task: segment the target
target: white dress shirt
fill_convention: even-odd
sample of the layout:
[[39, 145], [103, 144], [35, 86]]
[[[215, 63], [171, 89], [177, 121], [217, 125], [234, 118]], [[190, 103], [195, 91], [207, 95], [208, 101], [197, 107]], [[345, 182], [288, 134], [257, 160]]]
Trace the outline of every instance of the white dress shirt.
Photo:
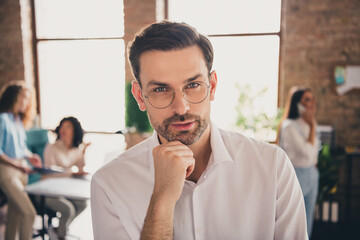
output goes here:
[[[252, 139], [246, 137], [241, 134], [220, 130], [211, 122], [211, 145], [212, 151], [207, 168], [196, 183], [185, 180], [182, 194], [175, 207], [174, 218], [174, 239], [192, 240], [233, 239], [308, 239], [306, 229], [305, 210], [301, 190], [293, 168], [285, 153], [278, 147]], [[92, 178], [91, 189], [91, 202], [94, 236], [95, 240], [104, 239], [139, 239], [154, 186], [154, 171], [152, 149], [159, 144], [156, 133], [150, 138], [130, 149], [96, 172]]]
[[320, 141], [317, 136], [315, 139], [314, 144], [310, 143], [308, 140], [310, 132], [310, 127], [303, 118], [298, 118], [294, 120], [290, 119], [285, 119], [281, 125], [279, 143], [280, 147], [286, 152], [292, 163], [295, 167], [306, 168], [317, 165], [318, 160], [318, 155], [320, 147]]

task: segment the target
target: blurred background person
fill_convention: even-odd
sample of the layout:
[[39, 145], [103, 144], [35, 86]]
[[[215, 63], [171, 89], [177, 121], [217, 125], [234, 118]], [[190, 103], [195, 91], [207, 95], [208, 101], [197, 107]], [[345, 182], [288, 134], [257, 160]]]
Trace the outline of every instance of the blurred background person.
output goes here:
[[319, 177], [319, 173], [317, 167], [318, 155], [320, 148], [320, 141], [316, 135], [316, 131], [317, 123], [315, 117], [316, 109], [315, 98], [311, 89], [309, 88], [294, 86], [289, 91], [285, 105], [283, 117], [278, 129], [278, 136], [277, 141], [280, 147], [286, 152], [294, 167], [303, 192], [307, 218], [307, 228], [309, 239], [311, 235], [315, 208], [318, 191]]
[[30, 152], [27, 147], [26, 140], [25, 126], [30, 126], [34, 118], [36, 110], [35, 107], [35, 100], [34, 89], [26, 85], [24, 81], [13, 81], [4, 86], [0, 93], [0, 187], [7, 197], [8, 203], [8, 209], [5, 236], [5, 239], [10, 240], [16, 239], [17, 234], [21, 240], [32, 239], [32, 229], [36, 212], [27, 194], [24, 190], [28, 180], [28, 174], [31, 170], [31, 165], [28, 164], [27, 160], [34, 166], [41, 167], [41, 158], [37, 155]]
[[[58, 170], [60, 167], [65, 174], [51, 174], [43, 177], [61, 176], [60, 177], [66, 176], [70, 177], [73, 176], [82, 176], [88, 173], [84, 171], [85, 161], [85, 157], [84, 159], [85, 152], [90, 143], [83, 144], [84, 131], [78, 119], [74, 117], [66, 117], [61, 120], [59, 125], [56, 129], [57, 139], [55, 143], [49, 144], [45, 147], [44, 154], [44, 158], [45, 166], [52, 168], [56, 167]], [[59, 198], [46, 198], [46, 207], [55, 212], [60, 212], [61, 214], [58, 228], [53, 230], [59, 239], [65, 239], [69, 227], [72, 221], [85, 209], [87, 205], [86, 201], [80, 200], [71, 200], [64, 197]], [[75, 172], [74, 170], [75, 165]]]

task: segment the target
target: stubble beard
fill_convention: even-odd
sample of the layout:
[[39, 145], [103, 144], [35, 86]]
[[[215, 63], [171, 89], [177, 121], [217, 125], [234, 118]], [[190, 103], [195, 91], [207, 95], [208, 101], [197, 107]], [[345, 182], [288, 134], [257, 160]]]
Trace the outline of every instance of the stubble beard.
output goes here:
[[[199, 116], [194, 114], [187, 113], [182, 115], [176, 114], [169, 118], [164, 120], [161, 124], [157, 123], [152, 119], [151, 115], [148, 115], [151, 123], [153, 127], [159, 135], [166, 139], [168, 142], [175, 141], [179, 141], [185, 145], [191, 145], [198, 141], [202, 135], [205, 131], [209, 123], [209, 118], [203, 119]], [[195, 129], [188, 131], [182, 131], [179, 132], [170, 130], [170, 125], [174, 122], [181, 122], [188, 120], [194, 121], [196, 126]]]

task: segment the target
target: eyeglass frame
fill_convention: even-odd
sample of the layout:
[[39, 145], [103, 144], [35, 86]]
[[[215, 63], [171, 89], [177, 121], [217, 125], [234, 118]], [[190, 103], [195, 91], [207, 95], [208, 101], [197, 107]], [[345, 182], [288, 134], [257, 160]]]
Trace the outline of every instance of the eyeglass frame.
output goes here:
[[[195, 102], [190, 102], [186, 97], [186, 93], [184, 93], [184, 86], [183, 89], [181, 91], [181, 92], [183, 96], [186, 101], [192, 104], [199, 104], [203, 102], [207, 98], [209, 94], [209, 90], [211, 86], [211, 83], [207, 84], [206, 82], [202, 81], [199, 82], [204, 83], [207, 88], [206, 97], [205, 95], [204, 99], [198, 102], [194, 103]], [[149, 99], [149, 92], [148, 95], [143, 94], [146, 99], [148, 99], [148, 100], [151, 105], [152, 106], [157, 109], [164, 109], [168, 107], [174, 102], [175, 96], [175, 92], [181, 90], [175, 90], [172, 88], [171, 87], [172, 91], [172, 99], [168, 105], [164, 107], [159, 108], [159, 107], [154, 106]], [[142, 92], [144, 91], [142, 90], [141, 90]]]

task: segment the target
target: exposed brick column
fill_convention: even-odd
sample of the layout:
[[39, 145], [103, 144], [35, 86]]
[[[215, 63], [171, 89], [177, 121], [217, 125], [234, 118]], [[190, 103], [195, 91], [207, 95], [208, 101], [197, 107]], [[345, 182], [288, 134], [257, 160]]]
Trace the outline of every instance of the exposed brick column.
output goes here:
[[355, 64], [360, 65], [360, 1], [356, 0], [345, 0], [341, 1], [333, 0], [316, 1], [308, 0], [283, 0], [283, 17], [282, 32], [283, 36], [281, 49], [282, 53], [281, 63], [282, 67], [280, 74], [280, 105], [283, 106], [284, 99], [291, 86], [296, 85], [304, 85], [312, 88], [317, 98], [318, 106], [317, 120], [321, 124], [328, 124], [336, 127], [336, 132], [337, 136], [336, 143], [340, 145], [360, 145], [360, 90], [355, 90], [340, 97], [335, 90], [333, 73], [333, 69], [336, 64]]
[[[124, 0], [124, 13], [125, 35], [124, 37], [125, 43], [126, 50], [127, 49], [128, 43], [133, 40], [134, 36], [139, 30], [145, 26], [150, 24], [156, 21], [156, 0]], [[127, 53], [126, 51], [125, 73], [126, 81], [134, 80], [131, 70], [130, 66], [127, 59]]]
[[0, 72], [0, 88], [7, 82], [13, 80], [20, 80], [24, 79], [24, 70], [23, 51], [20, 14], [21, 12], [20, 5], [19, 1], [9, 0], [2, 0], [0, 6]]

